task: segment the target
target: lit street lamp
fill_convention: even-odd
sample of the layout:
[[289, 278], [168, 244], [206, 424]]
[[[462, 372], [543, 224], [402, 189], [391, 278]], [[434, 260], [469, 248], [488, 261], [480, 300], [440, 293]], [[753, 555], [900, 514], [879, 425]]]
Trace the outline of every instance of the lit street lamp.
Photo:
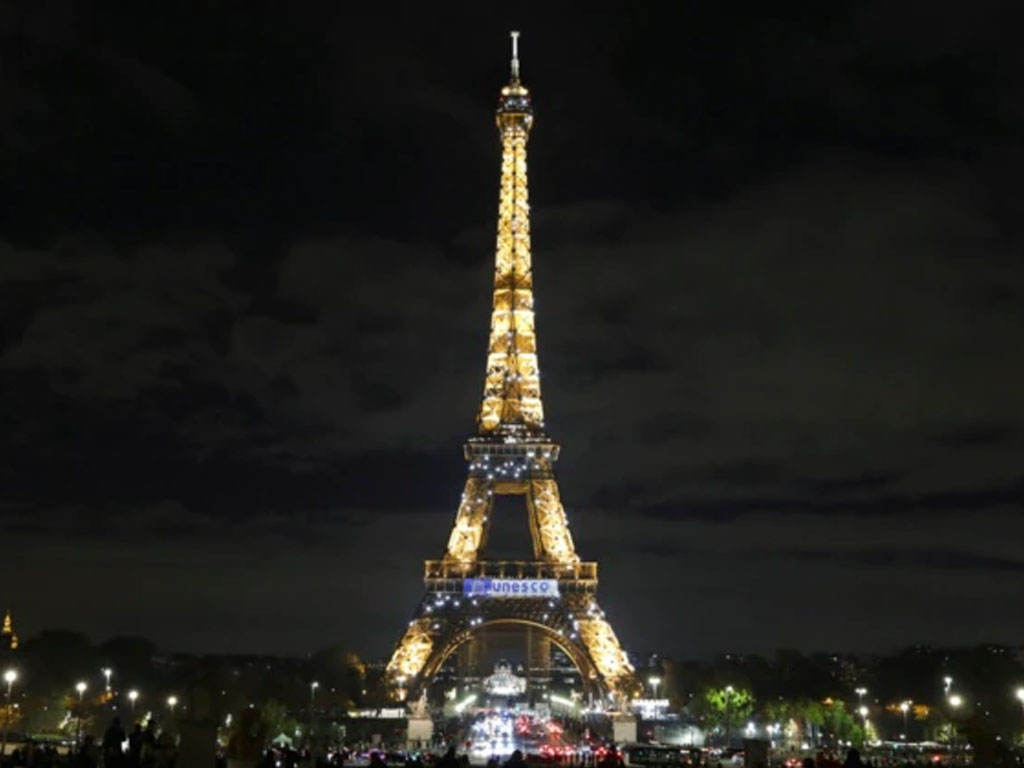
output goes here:
[[113, 670], [109, 667], [104, 667], [101, 671], [105, 678], [105, 689], [108, 693], [111, 689], [111, 676]]
[[178, 702], [178, 698], [174, 695], [170, 695], [167, 700], [167, 704], [171, 711], [171, 715], [173, 716], [175, 708]]
[[650, 676], [648, 681], [652, 689], [653, 710], [655, 718], [658, 718], [657, 691], [658, 687], [661, 682], [661, 678], [657, 676]]
[[944, 686], [944, 693], [948, 696], [950, 691], [953, 680], [952, 676], [946, 676], [943, 678]]
[[76, 745], [81, 743], [81, 722], [82, 710], [84, 707], [84, 694], [87, 689], [87, 685], [85, 681], [80, 681], [76, 684], [75, 688], [79, 696], [79, 704], [77, 712], [76, 735]]
[[855, 692], [858, 696], [858, 702], [859, 706], [863, 706], [863, 697], [867, 694], [868, 690], [863, 687], [859, 687], [855, 689]]
[[900, 705], [900, 709], [903, 715], [904, 726], [903, 731], [903, 740], [907, 742], [908, 718], [908, 714], [910, 707], [910, 701], [903, 701]]
[[1020, 687], [1016, 689], [1015, 695], [1022, 704], [1022, 708], [1024, 708], [1024, 687]]
[[955, 711], [962, 705], [963, 701], [961, 696], [957, 694], [953, 694], [948, 697], [948, 703], [950, 707], [950, 721], [949, 725], [950, 731], [950, 748], [952, 750], [956, 742], [956, 738], [957, 734], [955, 721], [953, 716]]
[[309, 725], [309, 732], [311, 738], [314, 726], [314, 717], [315, 695], [317, 689], [320, 685], [318, 681], [313, 681], [310, 685], [310, 696]]
[[134, 714], [136, 702], [139, 696], [139, 691], [133, 689], [128, 692], [128, 698], [130, 702], [132, 711]]
[[651, 685], [652, 691], [652, 698], [657, 698], [657, 689], [661, 682], [661, 677], [653, 676], [648, 679], [649, 684]]
[[4, 759], [6, 754], [6, 748], [7, 732], [11, 706], [11, 696], [13, 683], [17, 680], [18, 674], [14, 669], [7, 669], [4, 674], [4, 680], [7, 685], [6, 690], [5, 709], [3, 726], [2, 731], [2, 742], [0, 742], [0, 759]]
[[727, 685], [725, 689], [726, 693], [725, 702], [725, 718], [726, 722], [725, 729], [725, 742], [724, 746], [728, 748], [730, 742], [731, 728], [731, 712], [732, 696], [734, 692], [733, 686]]

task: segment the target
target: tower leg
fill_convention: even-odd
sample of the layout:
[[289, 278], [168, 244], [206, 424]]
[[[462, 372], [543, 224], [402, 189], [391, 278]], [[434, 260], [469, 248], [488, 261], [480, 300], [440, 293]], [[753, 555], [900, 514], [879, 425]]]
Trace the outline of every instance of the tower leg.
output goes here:
[[527, 628], [527, 676], [530, 701], [534, 703], [540, 701], [549, 690], [551, 677], [551, 640], [544, 633], [537, 631], [532, 627]]

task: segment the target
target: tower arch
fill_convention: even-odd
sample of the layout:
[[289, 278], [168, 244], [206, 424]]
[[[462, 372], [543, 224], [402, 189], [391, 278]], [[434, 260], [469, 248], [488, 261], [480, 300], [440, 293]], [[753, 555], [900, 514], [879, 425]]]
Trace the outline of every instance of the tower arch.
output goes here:
[[569, 638], [557, 629], [542, 622], [524, 618], [506, 617], [498, 617], [454, 632], [435, 649], [425, 663], [418, 685], [410, 686], [410, 698], [418, 697], [425, 685], [436, 676], [448, 659], [464, 645], [491, 628], [511, 626], [529, 628], [537, 631], [567, 656], [579, 672], [584, 695], [601, 699], [608, 691], [596, 667], [582, 644]]

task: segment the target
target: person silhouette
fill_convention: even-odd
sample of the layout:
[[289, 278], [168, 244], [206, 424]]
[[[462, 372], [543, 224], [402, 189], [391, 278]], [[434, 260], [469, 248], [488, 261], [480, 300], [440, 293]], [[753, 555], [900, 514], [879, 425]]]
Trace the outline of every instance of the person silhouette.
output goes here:
[[118, 768], [122, 765], [123, 749], [123, 743], [125, 740], [125, 734], [118, 717], [114, 717], [104, 733], [102, 744], [102, 752], [104, 763], [104, 768]]

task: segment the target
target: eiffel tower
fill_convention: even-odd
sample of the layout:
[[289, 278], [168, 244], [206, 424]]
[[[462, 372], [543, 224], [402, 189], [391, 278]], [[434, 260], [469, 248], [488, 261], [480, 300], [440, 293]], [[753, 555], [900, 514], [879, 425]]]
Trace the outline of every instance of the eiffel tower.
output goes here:
[[[401, 696], [415, 701], [448, 658], [463, 645], [473, 642], [487, 626], [522, 625], [541, 648], [559, 647], [578, 668], [585, 692], [592, 697], [611, 696], [616, 702], [635, 691], [634, 671], [596, 600], [597, 562], [583, 562], [576, 553], [553, 470], [561, 447], [545, 433], [534, 318], [526, 148], [534, 118], [529, 91], [520, 81], [517, 31], [512, 33], [511, 81], [500, 92], [496, 118], [502, 145], [502, 156], [492, 314], [483, 397], [477, 419], [478, 431], [464, 444], [468, 475], [443, 558], [425, 562], [426, 592], [386, 668], [387, 680]], [[533, 548], [533, 561], [491, 561], [484, 556], [495, 495], [524, 496]]]

